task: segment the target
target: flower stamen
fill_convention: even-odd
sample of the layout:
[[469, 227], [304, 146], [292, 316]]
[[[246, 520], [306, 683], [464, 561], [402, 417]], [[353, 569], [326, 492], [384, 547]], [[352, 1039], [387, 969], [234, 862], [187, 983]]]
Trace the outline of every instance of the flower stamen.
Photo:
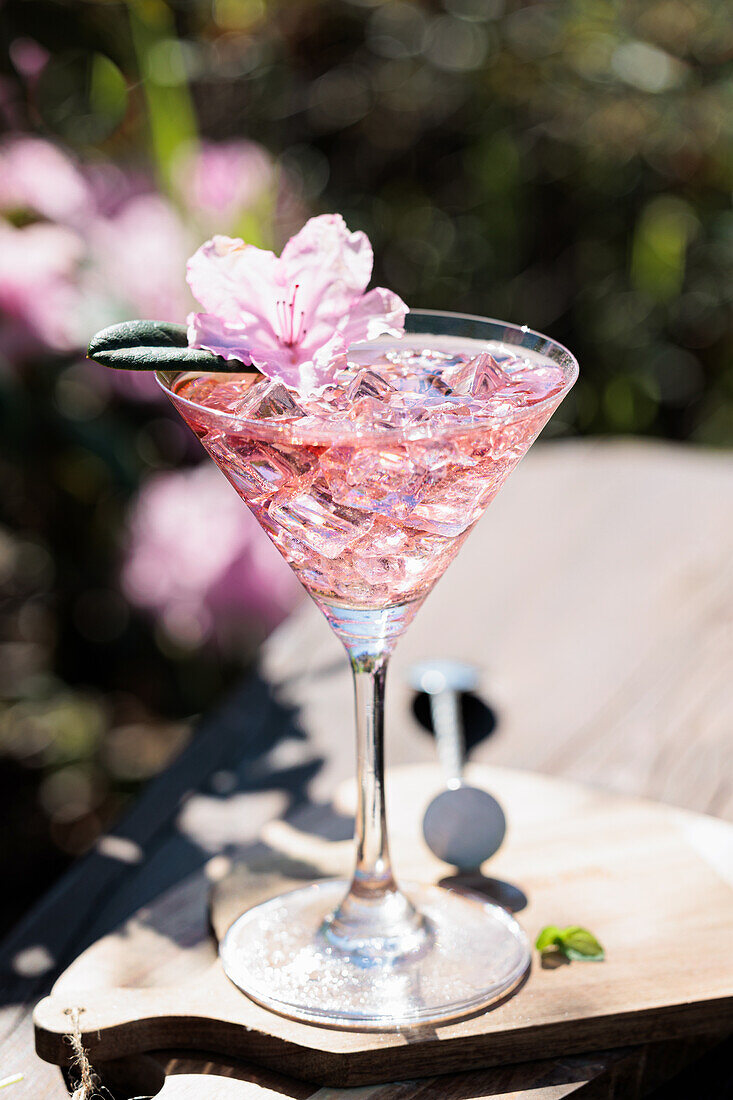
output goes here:
[[298, 321], [296, 330], [296, 313], [295, 304], [297, 295], [301, 284], [295, 284], [290, 302], [285, 299], [278, 299], [276, 303], [277, 314], [280, 331], [280, 341], [287, 347], [294, 347], [301, 343], [307, 333], [307, 329], [304, 327], [305, 315], [304, 309], [299, 311]]

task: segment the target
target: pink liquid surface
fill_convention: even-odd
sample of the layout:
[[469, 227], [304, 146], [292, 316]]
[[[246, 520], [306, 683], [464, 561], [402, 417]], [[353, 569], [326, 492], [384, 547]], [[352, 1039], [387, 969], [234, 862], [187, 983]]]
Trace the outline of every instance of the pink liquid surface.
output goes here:
[[442, 338], [413, 338], [370, 345], [349, 357], [349, 367], [322, 396], [305, 400], [257, 374], [181, 375], [171, 385], [172, 401], [317, 602], [356, 609], [387, 608], [421, 601], [458, 551], [469, 532], [564, 396], [569, 384], [559, 365], [538, 355], [502, 345]]

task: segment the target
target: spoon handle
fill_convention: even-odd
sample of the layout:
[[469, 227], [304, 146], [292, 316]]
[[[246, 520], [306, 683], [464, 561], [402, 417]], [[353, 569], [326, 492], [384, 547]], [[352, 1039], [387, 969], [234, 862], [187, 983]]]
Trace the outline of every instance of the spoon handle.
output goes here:
[[465, 757], [465, 741], [462, 726], [459, 694], [455, 691], [448, 689], [430, 695], [431, 719], [436, 740], [439, 759], [448, 787], [456, 787], [461, 784]]

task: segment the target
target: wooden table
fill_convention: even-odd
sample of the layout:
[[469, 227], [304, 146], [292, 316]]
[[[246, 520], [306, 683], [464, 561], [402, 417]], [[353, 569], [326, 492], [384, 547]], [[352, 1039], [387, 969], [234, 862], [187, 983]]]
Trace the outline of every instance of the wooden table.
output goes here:
[[[432, 655], [470, 660], [484, 670], [482, 693], [499, 717], [496, 732], [476, 749], [475, 760], [545, 771], [733, 819], [731, 624], [733, 617], [733, 463], [728, 455], [654, 443], [600, 441], [546, 444], [535, 449], [515, 474], [428, 601], [394, 657], [389, 694], [388, 757], [392, 764], [433, 759], [434, 747], [412, 716], [405, 671], [414, 660]], [[273, 817], [284, 816], [302, 827], [353, 769], [350, 682], [342, 650], [313, 606], [307, 605], [268, 642], [259, 675], [251, 677], [205, 721], [183, 756], [149, 787], [123, 823], [54, 887], [3, 946], [0, 1076], [22, 1071], [26, 1080], [8, 1091], [9, 1100], [66, 1096], [58, 1070], [36, 1059], [29, 1010], [78, 951], [220, 853], [234, 855]], [[547, 1066], [535, 1100], [589, 1095], [586, 1085]], [[457, 1081], [456, 1097], [480, 1095]], [[514, 1096], [508, 1076], [505, 1089], [480, 1094]], [[380, 1100], [409, 1092], [380, 1090]]]

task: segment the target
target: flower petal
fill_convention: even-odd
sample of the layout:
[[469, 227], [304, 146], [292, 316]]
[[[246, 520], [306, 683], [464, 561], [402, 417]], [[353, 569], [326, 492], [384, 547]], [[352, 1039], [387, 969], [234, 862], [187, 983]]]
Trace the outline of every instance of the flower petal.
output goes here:
[[203, 214], [207, 222], [217, 221], [236, 225], [235, 217], [244, 210], [252, 210], [263, 198], [266, 189], [274, 187], [274, 167], [272, 159], [261, 145], [247, 140], [236, 139], [222, 142], [202, 141], [191, 147], [184, 147], [175, 160], [174, 169], [176, 183], [188, 207], [198, 215]]
[[325, 284], [339, 283], [341, 293], [353, 296], [364, 291], [370, 279], [373, 265], [373, 255], [371, 245], [366, 235], [362, 231], [350, 232], [341, 215], [322, 215], [309, 219], [300, 231], [288, 241], [283, 250], [280, 261], [280, 277], [290, 285], [313, 280], [314, 276]]
[[188, 317], [188, 343], [191, 348], [202, 348], [226, 359], [238, 359], [246, 364], [250, 364], [248, 329], [234, 322], [228, 322], [210, 313], [191, 313]]
[[341, 332], [347, 345], [358, 341], [374, 339], [382, 335], [400, 336], [404, 330], [404, 320], [409, 309], [399, 296], [385, 288], [377, 287], [355, 300], [348, 314], [339, 326]]
[[194, 296], [207, 313], [214, 314], [225, 320], [238, 323], [244, 320], [256, 319], [269, 331], [271, 340], [275, 342], [275, 300], [278, 295], [276, 284], [279, 261], [273, 253], [245, 244], [242, 240], [221, 236], [216, 236], [200, 247], [187, 263], [187, 280]]
[[371, 246], [366, 235], [360, 232], [350, 233], [341, 215], [323, 215], [309, 220], [303, 228], [284, 248], [280, 262], [279, 277], [284, 289], [283, 296], [288, 304], [277, 330], [283, 342], [292, 343], [291, 334], [297, 333], [296, 342], [313, 352], [328, 340], [339, 327], [355, 300], [363, 291], [370, 278], [373, 260]]
[[251, 360], [254, 365], [271, 379], [279, 380], [302, 396], [310, 396], [332, 380], [334, 373], [345, 366], [345, 353], [346, 347], [340, 334], [335, 333], [311, 353], [301, 346], [291, 347], [282, 346], [276, 350], [251, 348]]
[[336, 333], [326, 344], [321, 345], [312, 357], [313, 373], [313, 383], [314, 389], [321, 389], [326, 385], [332, 383], [335, 373], [345, 368], [347, 364], [346, 356], [347, 346], [340, 333]]

